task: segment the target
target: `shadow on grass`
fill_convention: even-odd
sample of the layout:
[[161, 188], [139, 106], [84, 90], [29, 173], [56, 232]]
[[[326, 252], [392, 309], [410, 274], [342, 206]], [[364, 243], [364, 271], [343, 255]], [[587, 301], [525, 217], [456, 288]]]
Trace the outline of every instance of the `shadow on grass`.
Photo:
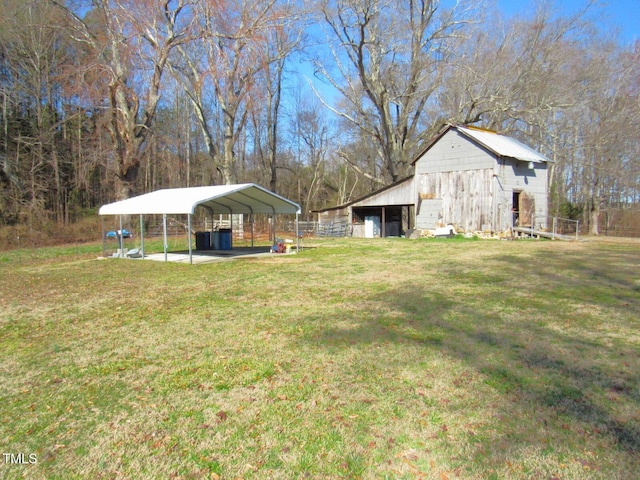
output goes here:
[[[572, 428], [581, 428], [584, 436], [592, 435], [607, 438], [632, 457], [640, 453], [640, 389], [640, 353], [634, 340], [617, 335], [619, 322], [628, 323], [640, 318], [638, 286], [634, 282], [638, 260], [630, 254], [604, 253], [596, 258], [583, 255], [544, 252], [524, 266], [521, 257], [492, 258], [488, 271], [498, 270], [505, 274], [504, 288], [494, 288], [490, 297], [480, 298], [431, 289], [416, 282], [390, 286], [383, 292], [361, 299], [361, 308], [349, 327], [341, 328], [328, 326], [309, 334], [305, 340], [321, 347], [331, 348], [362, 343], [383, 344], [388, 342], [413, 344], [458, 359], [481, 374], [488, 385], [509, 398], [514, 406], [513, 414], [533, 408], [559, 420], [559, 424], [577, 422]], [[585, 305], [595, 311], [577, 319], [566, 307], [572, 303]], [[468, 280], [468, 287], [482, 289], [477, 275]], [[464, 271], [465, 265], [451, 265], [451, 272]], [[526, 291], [526, 296], [513, 296], [513, 290]], [[466, 282], [464, 275], [458, 275], [454, 282]], [[626, 330], [634, 331], [633, 325], [625, 325]]]

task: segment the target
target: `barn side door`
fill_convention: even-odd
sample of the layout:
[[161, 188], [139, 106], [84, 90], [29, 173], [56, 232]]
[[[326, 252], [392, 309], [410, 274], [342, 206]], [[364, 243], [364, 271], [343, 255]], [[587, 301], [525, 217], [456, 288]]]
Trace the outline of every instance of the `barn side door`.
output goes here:
[[[517, 192], [518, 202], [517, 208], [518, 214], [519, 226], [531, 226], [532, 224], [533, 217], [535, 213], [535, 200], [533, 196], [527, 192]], [[516, 193], [514, 192], [514, 198]]]

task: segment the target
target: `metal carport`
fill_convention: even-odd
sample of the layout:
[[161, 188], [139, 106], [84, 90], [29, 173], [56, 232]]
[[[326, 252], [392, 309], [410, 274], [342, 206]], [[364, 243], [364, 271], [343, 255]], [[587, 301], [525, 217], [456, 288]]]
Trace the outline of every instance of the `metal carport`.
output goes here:
[[163, 189], [127, 199], [104, 205], [99, 210], [99, 216], [112, 215], [120, 215], [120, 231], [122, 231], [122, 215], [140, 215], [142, 252], [144, 256], [143, 215], [163, 215], [163, 229], [165, 262], [167, 258], [167, 233], [166, 222], [168, 214], [182, 214], [188, 216], [189, 243], [189, 259], [192, 264], [191, 219], [197, 207], [203, 207], [211, 213], [230, 214], [296, 214], [296, 232], [298, 228], [298, 221], [301, 210], [299, 205], [256, 184], [248, 183], [244, 184], [207, 186], [198, 187]]

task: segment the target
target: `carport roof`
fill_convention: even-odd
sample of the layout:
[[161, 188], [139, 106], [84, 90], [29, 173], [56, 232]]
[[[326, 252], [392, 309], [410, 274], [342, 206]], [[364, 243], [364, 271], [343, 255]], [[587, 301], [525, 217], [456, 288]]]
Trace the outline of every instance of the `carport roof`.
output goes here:
[[193, 214], [198, 206], [209, 208], [215, 213], [252, 214], [292, 214], [301, 213], [299, 205], [264, 188], [252, 183], [245, 184], [206, 186], [199, 187], [164, 189], [108, 204], [102, 206], [99, 210], [100, 215], [160, 214]]

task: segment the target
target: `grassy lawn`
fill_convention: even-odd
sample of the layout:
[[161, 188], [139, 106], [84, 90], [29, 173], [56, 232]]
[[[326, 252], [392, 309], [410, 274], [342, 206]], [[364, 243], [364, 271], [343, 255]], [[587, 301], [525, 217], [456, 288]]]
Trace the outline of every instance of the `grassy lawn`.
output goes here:
[[101, 245], [0, 253], [0, 454], [0, 477], [37, 479], [186, 478], [259, 479], [326, 478], [417, 479], [637, 479], [640, 465], [640, 243], [520, 241], [322, 240], [298, 254], [198, 265], [170, 264], [147, 261], [97, 260]]

